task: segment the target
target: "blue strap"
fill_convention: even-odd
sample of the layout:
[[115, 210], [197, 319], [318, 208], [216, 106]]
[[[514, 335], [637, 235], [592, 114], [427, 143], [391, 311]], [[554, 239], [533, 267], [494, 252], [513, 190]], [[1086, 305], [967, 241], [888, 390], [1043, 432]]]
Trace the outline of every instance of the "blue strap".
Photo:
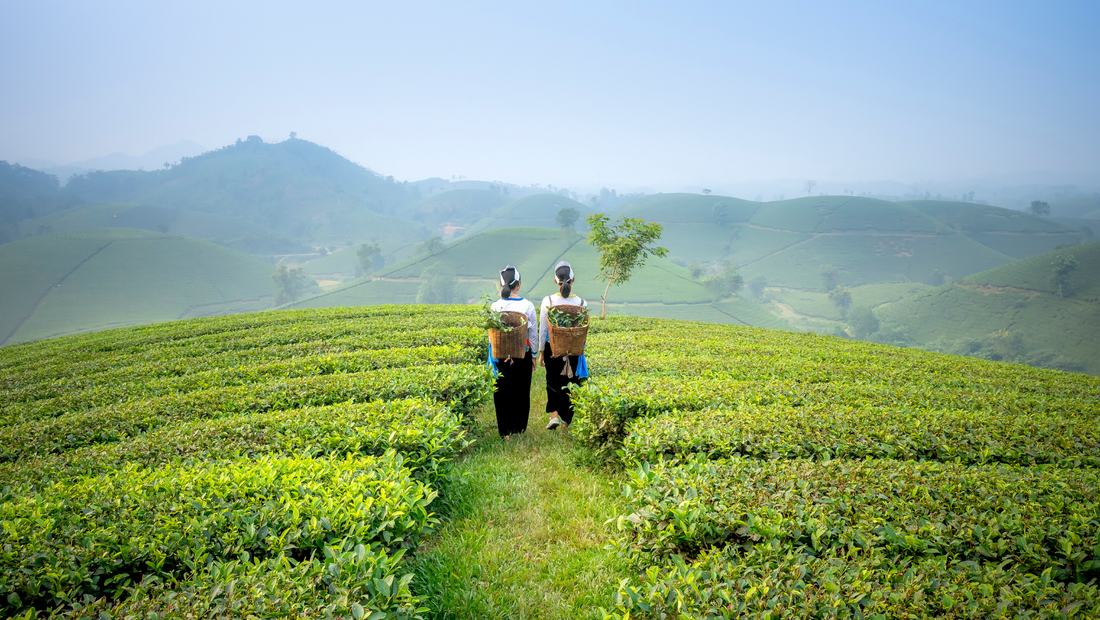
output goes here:
[[488, 356], [487, 367], [491, 370], [493, 377], [497, 377], [499, 373], [496, 363], [493, 357], [491, 344], [490, 342]]
[[579, 357], [578, 366], [574, 376], [581, 378], [587, 378], [589, 375], [586, 359], [584, 353]]

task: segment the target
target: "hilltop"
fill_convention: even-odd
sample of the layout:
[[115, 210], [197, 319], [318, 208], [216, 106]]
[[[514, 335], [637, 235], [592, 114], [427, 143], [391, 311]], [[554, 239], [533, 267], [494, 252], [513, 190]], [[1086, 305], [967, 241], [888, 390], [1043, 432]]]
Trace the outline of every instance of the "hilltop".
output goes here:
[[[1100, 252], [1100, 242], [1065, 248], [969, 276], [949, 285], [920, 291], [883, 306], [877, 311], [884, 321], [903, 329], [913, 344], [943, 351], [1100, 374]], [[1053, 261], [1060, 256], [1074, 257], [1080, 266], [1071, 274], [1065, 297], [1060, 297], [1051, 279]]]
[[43, 235], [0, 246], [0, 339], [0, 345], [121, 326], [142, 324], [183, 318], [259, 310], [271, 306], [273, 266], [215, 244], [182, 237], [124, 228], [105, 228]]

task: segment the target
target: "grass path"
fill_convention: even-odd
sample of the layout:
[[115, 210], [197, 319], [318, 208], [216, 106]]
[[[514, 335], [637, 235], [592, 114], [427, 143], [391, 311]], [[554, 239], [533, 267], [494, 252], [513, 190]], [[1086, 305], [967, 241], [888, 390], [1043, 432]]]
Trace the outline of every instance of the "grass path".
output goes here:
[[480, 439], [456, 467], [458, 478], [443, 490], [439, 511], [444, 522], [439, 531], [428, 539], [415, 558], [413, 589], [432, 611], [429, 617], [444, 619], [563, 619], [592, 618], [597, 607], [611, 608], [611, 595], [628, 570], [624, 562], [602, 548], [613, 539], [605, 520], [622, 513], [626, 505], [620, 494], [621, 475], [576, 464], [584, 452], [566, 432], [546, 431], [544, 370], [538, 369], [532, 388], [532, 411], [528, 432], [505, 443], [497, 435], [492, 403], [476, 411]]

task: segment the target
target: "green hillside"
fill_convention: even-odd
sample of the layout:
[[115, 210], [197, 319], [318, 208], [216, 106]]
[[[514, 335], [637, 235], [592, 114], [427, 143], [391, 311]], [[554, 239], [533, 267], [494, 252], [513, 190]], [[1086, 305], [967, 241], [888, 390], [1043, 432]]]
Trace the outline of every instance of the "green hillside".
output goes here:
[[1078, 231], [1050, 219], [1010, 209], [959, 202], [941, 201], [909, 201], [896, 204], [911, 206], [931, 216], [948, 227], [969, 237], [990, 248], [1014, 258], [1024, 258], [1048, 252], [1063, 244], [1078, 244], [1082, 236]]
[[728, 259], [739, 264], [746, 279], [764, 277], [771, 286], [813, 291], [821, 287], [821, 266], [830, 265], [837, 269], [840, 285], [851, 287], [887, 282], [928, 282], [937, 270], [949, 277], [958, 278], [1009, 262], [1013, 259], [959, 233], [913, 205], [866, 198], [836, 196], [812, 197], [758, 204], [722, 196], [703, 196], [691, 194], [661, 194], [633, 200], [623, 206], [623, 213], [663, 224], [662, 245], [670, 249], [670, 259], [686, 265], [694, 260], [706, 264]]
[[572, 392], [577, 415], [567, 431], [542, 429], [543, 372], [535, 378], [528, 431], [498, 439], [483, 322], [470, 307], [438, 305], [279, 311], [187, 320], [0, 347], [0, 615], [24, 618], [543, 618], [547, 620], [709, 618], [1091, 618], [1100, 607], [1100, 378], [815, 335], [704, 323], [618, 317], [593, 321], [586, 346], [591, 378]]
[[576, 230], [581, 231], [585, 230], [584, 218], [593, 212], [590, 208], [569, 198], [554, 194], [538, 194], [514, 200], [500, 207], [471, 226], [466, 234], [468, 235], [499, 228], [532, 226], [559, 229], [555, 221], [559, 211], [564, 208], [574, 208], [581, 214], [575, 225]]
[[433, 194], [415, 203], [401, 208], [398, 213], [402, 217], [434, 227], [447, 223], [453, 226], [466, 228], [490, 214], [512, 200], [501, 193], [476, 189], [456, 189]]
[[103, 228], [38, 236], [0, 246], [0, 326], [0, 342], [6, 344], [94, 330], [198, 316], [253, 311], [271, 306], [271, 265], [217, 245], [182, 237], [124, 228]]
[[[457, 280], [456, 293], [461, 301], [473, 302], [485, 294], [495, 295], [498, 289], [497, 272], [507, 264], [517, 265], [523, 278], [523, 294], [537, 303], [557, 289], [553, 282], [552, 267], [560, 260], [570, 261], [578, 277], [573, 291], [595, 304], [603, 293], [605, 285], [592, 280], [598, 271], [598, 253], [578, 233], [535, 227], [495, 229], [461, 238], [436, 255], [418, 257], [373, 274], [371, 278], [360, 280], [313, 298], [293, 304], [296, 309], [391, 303], [415, 303], [423, 272], [438, 263], [454, 271]], [[715, 304], [702, 285], [691, 279], [687, 270], [664, 260], [650, 258], [625, 285], [613, 288], [609, 295], [608, 313], [708, 321], [782, 328], [786, 324], [748, 300], [733, 298]]]
[[[1058, 250], [1019, 261], [970, 276], [950, 285], [922, 291], [880, 308], [880, 316], [889, 323], [904, 327], [915, 344], [953, 352], [995, 357], [1080, 370], [1093, 374], [1100, 374], [1100, 301], [1100, 242]], [[1073, 256], [1080, 266], [1073, 272], [1064, 298], [1059, 298], [1051, 281], [1052, 261], [1058, 256]], [[1009, 335], [998, 338], [990, 335], [1003, 330]], [[1012, 335], [1019, 335], [1019, 342], [1013, 344]]]
[[1100, 195], [1095, 194], [1089, 195], [1081, 195], [1074, 197], [1050, 202], [1052, 216], [1060, 218], [1087, 219], [1100, 219]]

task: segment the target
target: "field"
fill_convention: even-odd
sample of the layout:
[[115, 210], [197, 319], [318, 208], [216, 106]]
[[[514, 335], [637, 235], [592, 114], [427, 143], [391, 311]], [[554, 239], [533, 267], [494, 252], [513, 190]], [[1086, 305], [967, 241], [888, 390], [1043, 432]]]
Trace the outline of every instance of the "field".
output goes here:
[[421, 606], [410, 591], [403, 557], [439, 524], [430, 507], [438, 492], [435, 485], [467, 442], [463, 419], [488, 394], [483, 335], [466, 309], [393, 308], [281, 312], [188, 321], [11, 346], [0, 350], [4, 415], [0, 432], [7, 440], [0, 461], [0, 518], [4, 548], [0, 603], [5, 616], [70, 612], [73, 617], [174, 616], [186, 612], [195, 616], [416, 617]]
[[1100, 603], [1100, 502], [1099, 379], [809, 335], [755, 329], [637, 321], [601, 336], [588, 353], [600, 375], [578, 393], [577, 438], [631, 469], [623, 493], [632, 506], [612, 523], [621, 533], [616, 548], [636, 566], [635, 576], [622, 581], [605, 618], [866, 617], [1094, 617]]
[[576, 230], [581, 231], [585, 230], [584, 218], [592, 213], [591, 209], [576, 201], [556, 194], [537, 194], [515, 200], [500, 207], [472, 225], [466, 233], [468, 235], [499, 228], [524, 227], [539, 227], [559, 229], [555, 219], [560, 209], [573, 208], [581, 214], [575, 225]]
[[271, 265], [211, 243], [170, 235], [123, 228], [103, 228], [35, 237], [0, 246], [0, 288], [5, 291], [0, 306], [0, 343], [10, 343], [121, 326], [142, 324], [181, 318], [257, 310], [271, 306]]
[[380, 306], [271, 312], [189, 320], [18, 344], [0, 349], [0, 582], [5, 616], [74, 618], [235, 617], [443, 618], [1023, 617], [1090, 618], [1100, 606], [1100, 378], [792, 332], [618, 316], [594, 323], [587, 348], [592, 379], [574, 394], [579, 414], [568, 436], [542, 431], [535, 411], [530, 432], [509, 444], [494, 437], [484, 334], [472, 309], [459, 306]]
[[[557, 290], [551, 270], [560, 259], [569, 261], [578, 277], [573, 291], [595, 304], [604, 290], [604, 285], [593, 280], [598, 270], [598, 254], [578, 233], [537, 227], [498, 228], [458, 239], [438, 254], [420, 256], [377, 272], [372, 277], [351, 283], [319, 296], [296, 303], [293, 307], [329, 307], [341, 305], [367, 305], [391, 303], [414, 303], [421, 283], [421, 274], [434, 264], [442, 264], [453, 270], [458, 281], [457, 288], [462, 301], [478, 300], [484, 294], [497, 295], [496, 275], [505, 264], [516, 264], [523, 278], [522, 294], [538, 304], [543, 297]], [[743, 298], [732, 298], [715, 304], [700, 282], [692, 280], [687, 270], [666, 260], [650, 258], [625, 285], [612, 288], [609, 295], [608, 313], [696, 320], [785, 328], [785, 323]]]
[[[923, 290], [882, 308], [879, 316], [891, 323], [904, 327], [918, 346], [932, 346], [959, 353], [978, 352], [996, 331], [1019, 334], [1022, 350], [1002, 353], [1011, 358], [1039, 355], [1049, 358], [1059, 356], [1079, 365], [1066, 367], [1100, 375], [1100, 333], [1096, 328], [1100, 323], [1100, 242], [1064, 249], [1018, 261], [967, 277], [951, 285]], [[1062, 254], [1075, 257], [1081, 265], [1072, 273], [1066, 297], [1059, 297], [1051, 281], [1051, 260]]]

